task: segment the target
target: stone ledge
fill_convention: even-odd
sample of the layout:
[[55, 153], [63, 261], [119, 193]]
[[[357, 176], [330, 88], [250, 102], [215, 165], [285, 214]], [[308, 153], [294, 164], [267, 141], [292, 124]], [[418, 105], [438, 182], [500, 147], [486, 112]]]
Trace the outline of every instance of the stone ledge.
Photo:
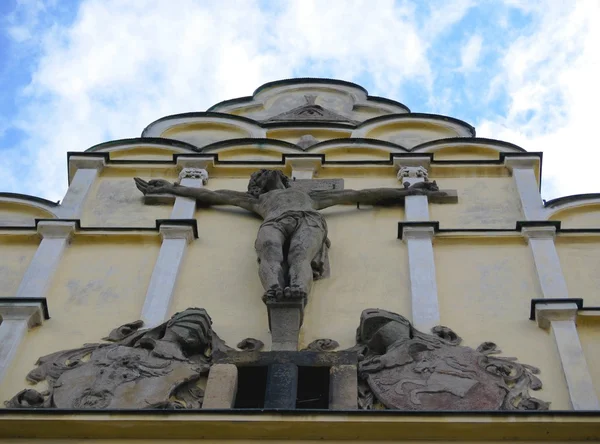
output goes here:
[[0, 438], [41, 439], [156, 439], [247, 439], [340, 440], [420, 440], [511, 441], [580, 441], [600, 439], [600, 412], [545, 411], [534, 414], [527, 412], [432, 412], [348, 411], [327, 413], [308, 410], [302, 414], [290, 411], [258, 411], [188, 410], [135, 411], [103, 410], [86, 412], [80, 411], [22, 409], [16, 410], [0, 409]]
[[406, 221], [398, 223], [398, 239], [405, 240], [408, 238], [428, 238], [432, 239], [439, 230], [439, 221]]

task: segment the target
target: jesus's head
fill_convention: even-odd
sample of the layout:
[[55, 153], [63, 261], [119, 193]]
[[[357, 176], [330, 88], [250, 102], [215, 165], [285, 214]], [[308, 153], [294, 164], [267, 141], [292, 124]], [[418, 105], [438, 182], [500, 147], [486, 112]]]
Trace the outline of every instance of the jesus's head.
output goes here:
[[289, 188], [290, 186], [289, 178], [280, 171], [278, 170], [272, 170], [262, 169], [252, 174], [248, 186], [248, 194], [258, 198], [260, 195], [276, 189], [282, 189]]

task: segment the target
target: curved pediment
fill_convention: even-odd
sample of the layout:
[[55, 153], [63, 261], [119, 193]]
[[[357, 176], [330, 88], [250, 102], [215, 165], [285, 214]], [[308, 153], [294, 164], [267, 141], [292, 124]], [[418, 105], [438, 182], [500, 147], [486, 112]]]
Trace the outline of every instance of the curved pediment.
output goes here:
[[431, 114], [411, 113], [409, 114], [398, 114], [378, 117], [363, 122], [353, 133], [352, 137], [365, 138], [374, 138], [394, 143], [405, 147], [409, 149], [425, 143], [441, 139], [454, 138], [469, 138], [475, 136], [475, 128], [463, 121], [449, 117]]
[[233, 114], [250, 118], [260, 122], [293, 121], [316, 121], [354, 125], [371, 118], [383, 115], [405, 113], [411, 111], [401, 103], [392, 100], [369, 96], [367, 90], [356, 84], [340, 80], [317, 78], [299, 78], [289, 79], [267, 83], [257, 88], [251, 97], [244, 97], [221, 102], [211, 107], [207, 111]]
[[174, 154], [186, 154], [193, 153], [198, 151], [197, 147], [191, 144], [177, 140], [162, 138], [149, 138], [144, 137], [140, 138], [122, 139], [103, 143], [93, 146], [85, 151], [88, 152], [105, 152], [110, 154], [110, 159], [129, 160], [171, 160]]
[[391, 153], [406, 153], [410, 151], [405, 148], [396, 144], [375, 139], [351, 138], [346, 138], [342, 139], [335, 139], [315, 144], [307, 148], [306, 152], [318, 154], [325, 154], [328, 161], [347, 160], [356, 161], [389, 160]]
[[203, 147], [200, 151], [203, 153], [218, 153], [219, 160], [224, 161], [243, 161], [247, 162], [260, 161], [280, 161], [283, 154], [296, 154], [303, 151], [300, 147], [294, 144], [283, 141], [263, 138], [246, 138], [242, 139], [236, 139], [219, 142]]
[[251, 119], [239, 116], [213, 112], [194, 112], [167, 116], [157, 120], [146, 127], [142, 133], [142, 137], [156, 137], [180, 140], [191, 144], [197, 147], [202, 147], [223, 140], [256, 137], [265, 137], [266, 133], [259, 123]]
[[499, 157], [499, 153], [517, 153], [526, 152], [523, 148], [510, 143], [493, 139], [481, 138], [471, 137], [473, 138], [452, 138], [436, 140], [418, 145], [412, 148], [411, 152], [434, 153], [435, 160], [497, 160]]
[[58, 206], [58, 203], [34, 196], [16, 193], [0, 192], [0, 226], [35, 226], [35, 219], [57, 218], [55, 211]]
[[561, 228], [565, 229], [574, 228], [596, 228], [600, 227], [600, 193], [590, 193], [586, 194], [581, 194], [566, 196], [550, 200], [545, 202], [545, 206], [548, 212], [548, 219], [551, 220], [561, 221]]

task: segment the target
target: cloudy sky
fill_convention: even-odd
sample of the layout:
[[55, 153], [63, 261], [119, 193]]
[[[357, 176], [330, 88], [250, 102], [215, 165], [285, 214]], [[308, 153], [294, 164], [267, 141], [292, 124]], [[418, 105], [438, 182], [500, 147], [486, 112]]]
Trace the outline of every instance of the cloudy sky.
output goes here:
[[478, 136], [511, 141], [530, 151], [544, 151], [543, 197], [549, 199], [563, 195], [600, 191], [600, 156], [595, 109], [600, 101], [600, 0], [413, 0], [319, 1], [255, 0], [0, 0], [0, 190], [32, 194], [54, 200], [61, 199], [66, 189], [66, 151], [81, 151], [106, 140], [139, 136], [145, 125], [162, 116], [189, 111], [202, 111], [220, 100], [249, 95], [264, 82], [298, 76], [333, 77], [359, 83], [373, 94], [398, 100], [417, 112], [444, 114], [463, 119], [476, 127]]

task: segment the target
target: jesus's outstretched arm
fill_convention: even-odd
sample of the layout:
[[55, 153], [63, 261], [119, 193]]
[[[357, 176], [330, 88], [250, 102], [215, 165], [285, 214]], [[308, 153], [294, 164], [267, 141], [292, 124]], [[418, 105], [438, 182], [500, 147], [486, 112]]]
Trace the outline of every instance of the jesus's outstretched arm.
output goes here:
[[315, 209], [322, 209], [336, 205], [351, 204], [358, 203], [368, 205], [397, 205], [403, 203], [406, 196], [417, 195], [438, 196], [446, 196], [445, 192], [441, 191], [410, 187], [408, 188], [379, 188], [360, 190], [312, 191], [310, 195], [315, 204]]
[[258, 200], [246, 193], [228, 190], [218, 190], [214, 191], [201, 188], [188, 187], [174, 184], [162, 179], [146, 181], [136, 177], [134, 179], [136, 186], [144, 195], [153, 194], [172, 194], [178, 196], [191, 198], [202, 204], [209, 205], [230, 205], [240, 207], [252, 212], [257, 213], [257, 208]]

